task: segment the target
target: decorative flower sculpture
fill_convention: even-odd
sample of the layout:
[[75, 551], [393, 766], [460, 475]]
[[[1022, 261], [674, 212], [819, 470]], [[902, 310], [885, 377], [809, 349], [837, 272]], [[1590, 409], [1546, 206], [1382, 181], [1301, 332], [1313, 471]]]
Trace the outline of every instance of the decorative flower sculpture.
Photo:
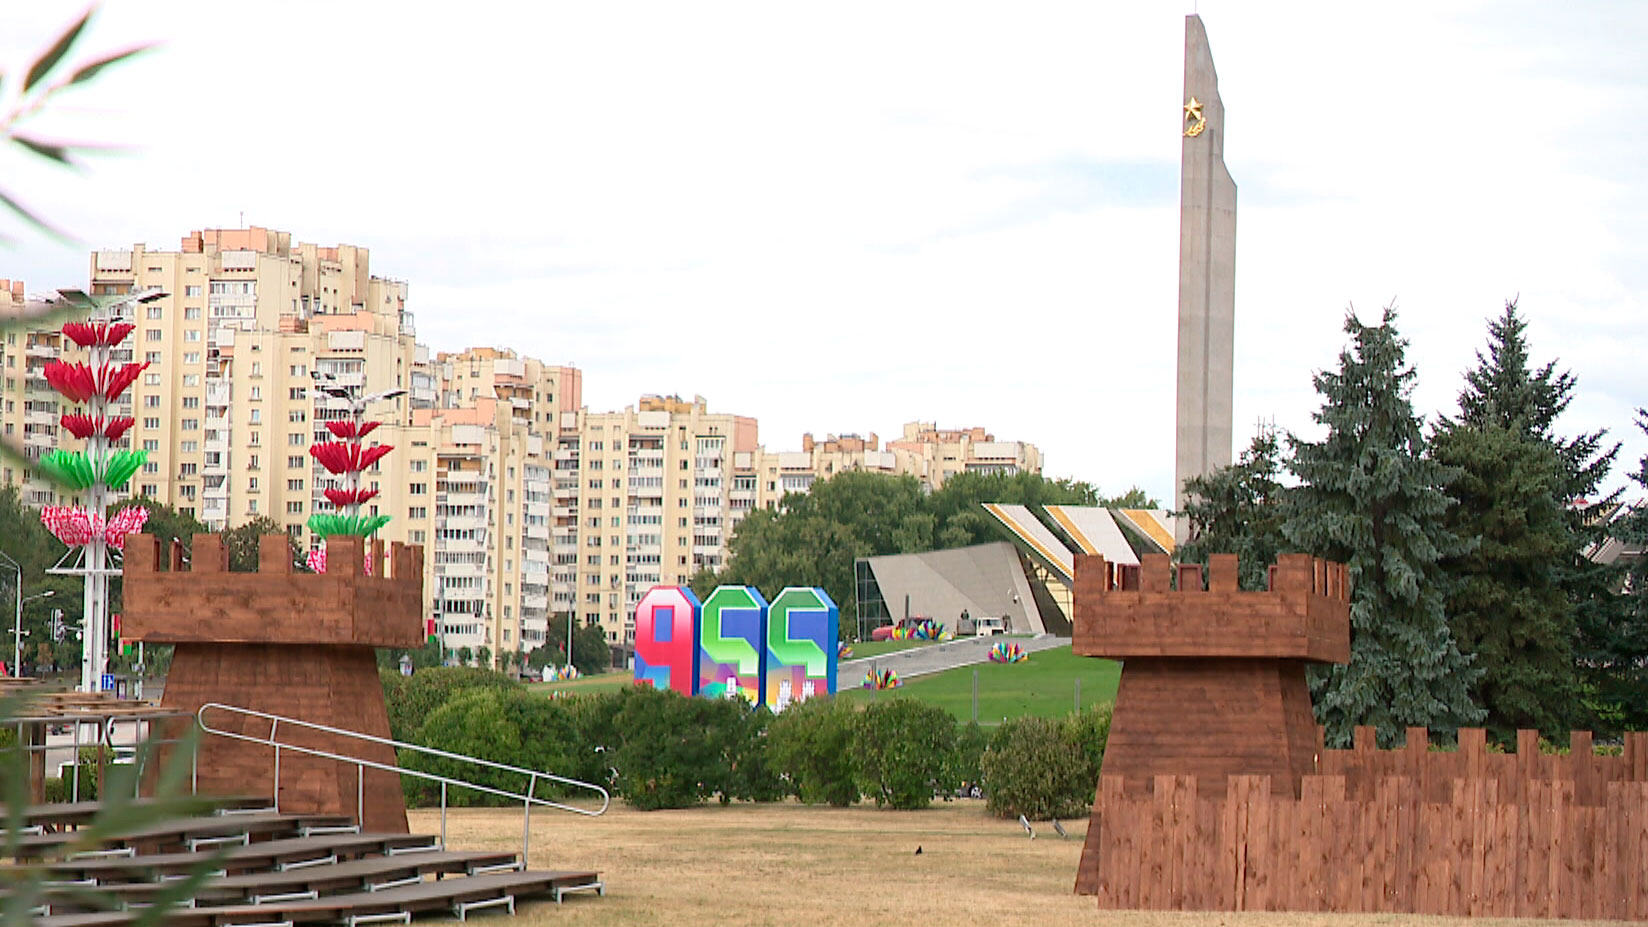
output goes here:
[[[312, 514], [307, 525], [318, 538], [339, 535], [370, 537], [390, 521], [390, 516], [361, 514], [361, 506], [378, 495], [378, 490], [361, 488], [359, 475], [392, 451], [391, 445], [365, 446], [361, 440], [381, 425], [375, 421], [328, 421], [324, 424], [335, 440], [312, 444], [309, 454], [331, 473], [345, 478], [343, 488], [326, 488], [323, 493], [337, 512]], [[314, 551], [309, 555], [311, 568], [325, 573], [324, 551], [317, 557]]]
[[901, 687], [902, 682], [895, 671], [887, 670], [877, 673], [873, 670], [866, 673], [863, 688], [883, 690]]
[[988, 653], [988, 658], [991, 662], [1011, 664], [1025, 662], [1029, 656], [1018, 643], [1001, 643], [994, 644]]

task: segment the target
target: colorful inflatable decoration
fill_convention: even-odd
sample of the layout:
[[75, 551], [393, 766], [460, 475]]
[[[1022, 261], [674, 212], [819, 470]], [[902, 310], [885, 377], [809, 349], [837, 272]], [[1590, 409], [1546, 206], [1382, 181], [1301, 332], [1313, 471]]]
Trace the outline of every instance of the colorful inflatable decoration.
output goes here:
[[754, 705], [761, 701], [765, 671], [763, 664], [763, 643], [768, 603], [754, 586], [721, 586], [714, 590], [700, 605], [698, 659], [698, 693], [713, 698], [739, 697]]
[[[343, 488], [326, 487], [324, 494], [337, 511], [333, 513], [315, 513], [308, 519], [307, 525], [316, 537], [339, 535], [370, 537], [391, 520], [390, 516], [361, 514], [361, 506], [379, 494], [377, 490], [361, 489], [360, 474], [392, 451], [392, 445], [364, 445], [362, 440], [381, 425], [378, 421], [329, 420], [325, 423], [334, 440], [312, 444], [309, 454], [331, 473], [345, 478]], [[318, 572], [326, 570], [323, 550], [317, 564], [313, 551], [310, 555], [310, 566]], [[360, 407], [358, 403], [353, 407], [358, 414]]]
[[953, 640], [954, 636], [943, 624], [929, 618], [909, 622], [892, 628], [885, 639], [898, 640], [941, 641]]
[[755, 587], [722, 586], [702, 602], [686, 587], [656, 586], [637, 605], [635, 624], [635, 682], [684, 693], [718, 698], [737, 697], [778, 710], [798, 700], [835, 692], [838, 657], [839, 610], [822, 589], [787, 587], [770, 604]]
[[785, 587], [772, 602], [768, 612], [765, 653], [764, 704], [775, 711], [782, 711], [792, 703], [837, 690], [839, 608], [821, 587]]
[[866, 673], [862, 687], [877, 690], [887, 690], [901, 687], [902, 681], [894, 670], [886, 670], [878, 673], [872, 670]]
[[1027, 661], [1028, 655], [1019, 644], [1002, 642], [993, 645], [988, 654], [988, 658], [991, 662], [1012, 664]]
[[852, 657], [854, 653], [853, 648], [843, 641], [838, 646], [837, 654], [839, 659], [848, 659]]

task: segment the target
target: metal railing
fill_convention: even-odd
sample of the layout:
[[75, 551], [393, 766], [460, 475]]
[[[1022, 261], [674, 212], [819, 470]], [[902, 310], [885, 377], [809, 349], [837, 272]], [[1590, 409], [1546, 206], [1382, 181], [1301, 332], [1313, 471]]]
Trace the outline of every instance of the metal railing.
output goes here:
[[[526, 867], [530, 848], [530, 812], [535, 805], [587, 816], [599, 816], [609, 808], [611, 795], [601, 786], [544, 772], [525, 769], [409, 743], [221, 703], [203, 704], [195, 716], [203, 733], [273, 747], [273, 809], [279, 812], [280, 768], [282, 750], [333, 760], [357, 766], [357, 822], [364, 825], [364, 771], [369, 768], [439, 783], [441, 787], [441, 818], [440, 847], [446, 848], [448, 797], [449, 785], [523, 802], [523, 845], [521, 865]], [[403, 768], [355, 756], [349, 756], [281, 741], [278, 734], [283, 726], [319, 732], [524, 776], [527, 780], [526, 792], [514, 792], [437, 774]], [[593, 791], [601, 796], [601, 808], [593, 810], [538, 797], [534, 793], [540, 781]], [[220, 711], [236, 716], [270, 721], [269, 733], [265, 738], [213, 727], [206, 720], [208, 711]]]

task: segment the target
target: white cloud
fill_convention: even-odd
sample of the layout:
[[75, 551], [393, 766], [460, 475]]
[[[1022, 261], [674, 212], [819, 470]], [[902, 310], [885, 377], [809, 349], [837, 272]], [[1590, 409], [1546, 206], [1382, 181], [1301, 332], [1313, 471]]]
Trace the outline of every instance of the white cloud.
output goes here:
[[[58, 134], [127, 143], [133, 151], [73, 177], [4, 157], [5, 183], [95, 246], [173, 246], [190, 229], [248, 222], [372, 248], [375, 272], [409, 280], [421, 338], [438, 350], [502, 342], [553, 362], [578, 362], [592, 407], [622, 407], [644, 392], [703, 393], [715, 408], [759, 416], [769, 447], [794, 448], [802, 431], [894, 433], [906, 419], [977, 425], [1043, 446], [1051, 473], [1170, 495], [1182, 6], [1077, 4], [519, 4], [477, 0], [459, 7], [301, 2], [272, 6], [127, 0], [107, 8], [86, 47], [164, 39], [166, 48], [79, 95], [48, 126]], [[1648, 397], [1638, 365], [1648, 349], [1639, 274], [1645, 258], [1641, 156], [1648, 91], [1642, 7], [1599, 3], [1582, 14], [1535, 4], [1388, 4], [1377, 8], [1202, 2], [1229, 114], [1226, 155], [1239, 187], [1237, 393], [1238, 450], [1258, 417], [1308, 431], [1312, 372], [1335, 363], [1346, 307], [1373, 310], [1395, 298], [1421, 379], [1415, 402], [1426, 414], [1449, 409], [1490, 316], [1520, 293], [1538, 357], [1559, 357], [1581, 380], [1566, 428], [1610, 427], [1634, 463], [1648, 448], [1628, 422]], [[35, 289], [83, 283], [86, 250], [31, 242], [0, 259], [0, 276], [25, 277]], [[0, 60], [16, 63], [79, 9], [46, 2], [8, 10]]]

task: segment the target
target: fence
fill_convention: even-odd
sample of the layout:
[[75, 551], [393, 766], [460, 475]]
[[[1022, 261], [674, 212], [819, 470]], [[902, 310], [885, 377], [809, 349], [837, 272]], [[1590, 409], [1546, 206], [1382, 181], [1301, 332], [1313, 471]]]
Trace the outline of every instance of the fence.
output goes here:
[[[1646, 919], [1648, 909], [1648, 734], [1629, 735], [1622, 755], [1606, 757], [1575, 749], [1565, 756], [1540, 755], [1535, 748], [1512, 754], [1487, 754], [1479, 732], [1462, 731], [1459, 752], [1427, 752], [1422, 737], [1411, 735], [1406, 750], [1322, 751], [1319, 766], [1339, 773], [1302, 777], [1298, 799], [1285, 787], [1273, 794], [1269, 777], [1231, 776], [1224, 796], [1203, 799], [1192, 777], [1156, 776], [1151, 794], [1127, 794], [1121, 777], [1103, 776], [1077, 889], [1097, 895], [1100, 908], [1415, 913], [1460, 916]], [[1589, 746], [1589, 734], [1575, 736], [1573, 746]], [[1529, 748], [1538, 742], [1527, 734], [1519, 742]]]

